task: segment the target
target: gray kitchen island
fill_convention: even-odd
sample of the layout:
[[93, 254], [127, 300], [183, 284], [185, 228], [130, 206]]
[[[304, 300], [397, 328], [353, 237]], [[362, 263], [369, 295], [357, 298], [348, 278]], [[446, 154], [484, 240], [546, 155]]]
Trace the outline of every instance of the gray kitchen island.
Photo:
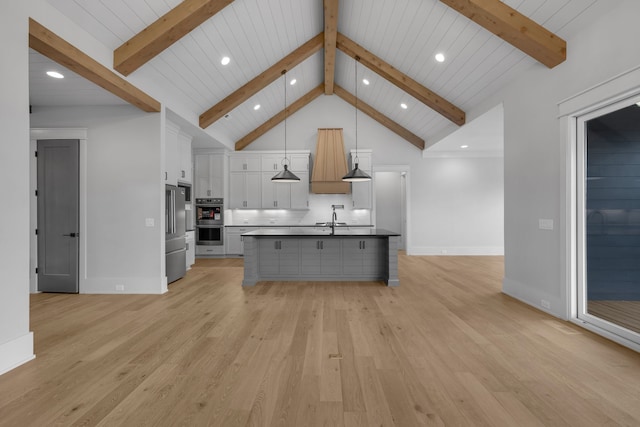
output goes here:
[[244, 248], [244, 273], [243, 286], [252, 286], [261, 281], [383, 281], [389, 286], [399, 286], [397, 253], [399, 234], [383, 229], [350, 229], [346, 227], [337, 227], [335, 231], [310, 229], [262, 229], [243, 234]]

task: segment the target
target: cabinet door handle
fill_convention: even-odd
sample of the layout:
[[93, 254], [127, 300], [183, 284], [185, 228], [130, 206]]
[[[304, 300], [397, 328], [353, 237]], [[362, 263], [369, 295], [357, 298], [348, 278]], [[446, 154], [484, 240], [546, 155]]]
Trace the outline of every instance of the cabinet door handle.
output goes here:
[[363, 241], [362, 244], [362, 249], [365, 250], [366, 248], [366, 241]]
[[207, 190], [207, 196], [211, 196], [211, 190]]
[[321, 241], [320, 244], [322, 251], [324, 249], [323, 245], [323, 241]]
[[185, 178], [186, 174], [184, 170], [182, 170], [181, 173], [182, 178]]
[[168, 180], [168, 172], [165, 171], [165, 180]]

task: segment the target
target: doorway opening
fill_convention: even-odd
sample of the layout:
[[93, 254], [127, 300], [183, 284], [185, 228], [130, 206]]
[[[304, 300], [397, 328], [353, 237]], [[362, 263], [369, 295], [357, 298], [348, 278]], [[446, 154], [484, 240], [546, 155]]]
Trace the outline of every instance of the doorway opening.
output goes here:
[[376, 168], [374, 175], [375, 187], [375, 214], [374, 223], [377, 228], [385, 229], [396, 232], [401, 233], [398, 246], [400, 250], [407, 250], [409, 233], [407, 186], [409, 170], [409, 166], [381, 166]]

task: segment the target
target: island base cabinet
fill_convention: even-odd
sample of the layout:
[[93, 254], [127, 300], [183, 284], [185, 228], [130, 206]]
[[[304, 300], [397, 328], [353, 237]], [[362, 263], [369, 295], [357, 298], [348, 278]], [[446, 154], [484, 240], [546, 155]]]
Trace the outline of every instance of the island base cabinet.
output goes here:
[[254, 235], [244, 235], [244, 250], [245, 254], [243, 286], [252, 286], [261, 281], [385, 281], [388, 286], [399, 286], [397, 263], [397, 236], [361, 238], [341, 237], [320, 238], [308, 236], [296, 237], [277, 237]]
[[261, 274], [265, 276], [275, 276], [279, 275], [290, 276], [299, 274], [299, 241], [294, 239], [270, 239], [260, 239], [258, 243], [258, 267]]
[[340, 275], [342, 271], [342, 246], [340, 240], [332, 239], [305, 239], [300, 242], [300, 272], [304, 275], [322, 275], [333, 276]]
[[[379, 275], [381, 266], [385, 265], [386, 246], [386, 242], [381, 239], [367, 238], [351, 238], [343, 240], [343, 253], [345, 254], [343, 260], [343, 274], [350, 276], [356, 276], [369, 277]], [[381, 272], [386, 274], [386, 271]]]

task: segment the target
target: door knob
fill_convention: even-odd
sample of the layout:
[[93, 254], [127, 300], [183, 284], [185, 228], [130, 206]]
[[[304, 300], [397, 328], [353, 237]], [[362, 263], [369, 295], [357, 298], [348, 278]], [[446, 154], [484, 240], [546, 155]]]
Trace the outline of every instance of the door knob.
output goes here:
[[69, 234], [63, 234], [63, 236], [70, 237], [78, 237], [76, 236], [80, 233], [71, 233]]

